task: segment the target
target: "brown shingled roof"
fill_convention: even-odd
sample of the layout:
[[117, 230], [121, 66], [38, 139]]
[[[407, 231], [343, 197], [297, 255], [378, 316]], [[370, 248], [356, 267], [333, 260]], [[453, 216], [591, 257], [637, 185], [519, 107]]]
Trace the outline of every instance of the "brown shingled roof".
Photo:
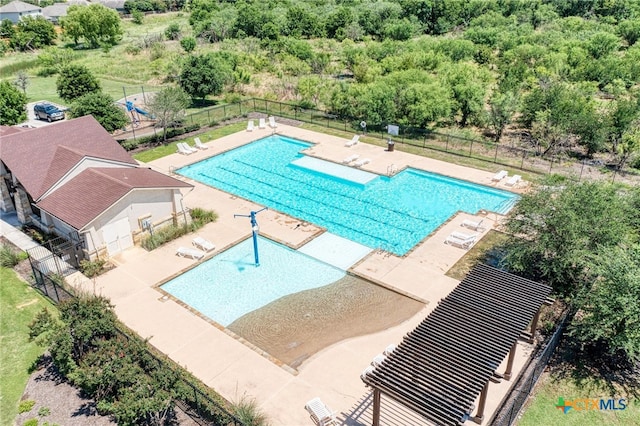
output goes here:
[[120, 199], [134, 189], [190, 188], [192, 185], [162, 174], [147, 168], [89, 168], [79, 174], [37, 204], [38, 207], [70, 225], [77, 230], [81, 230]]
[[85, 157], [91, 157], [125, 165], [138, 165], [135, 161], [92, 116], [86, 116], [75, 119], [63, 121], [43, 127], [4, 136], [0, 140], [0, 158], [9, 168], [33, 198], [37, 200], [79, 162]]

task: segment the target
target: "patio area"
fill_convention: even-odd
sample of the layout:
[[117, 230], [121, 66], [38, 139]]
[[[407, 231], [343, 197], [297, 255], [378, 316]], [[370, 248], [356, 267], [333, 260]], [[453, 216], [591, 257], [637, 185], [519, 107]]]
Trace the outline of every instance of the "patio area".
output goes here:
[[[355, 274], [424, 303], [424, 308], [403, 323], [375, 333], [342, 340], [312, 355], [294, 370], [263, 351], [162, 294], [157, 288], [159, 284], [191, 267], [197, 261], [175, 256], [178, 246], [191, 246], [192, 234], [173, 241], [151, 252], [135, 246], [111, 258], [117, 267], [92, 282], [76, 275], [71, 284], [83, 290], [108, 297], [115, 306], [116, 314], [126, 325], [229, 400], [236, 401], [245, 396], [255, 399], [273, 425], [313, 425], [304, 406], [308, 400], [318, 396], [337, 414], [342, 425], [369, 425], [372, 417], [371, 392], [360, 379], [361, 371], [390, 344], [400, 342], [407, 332], [412, 330], [458, 285], [458, 281], [444, 275], [467, 251], [443, 243], [453, 231], [460, 231], [463, 220], [484, 220], [487, 227], [481, 234], [497, 224], [501, 217], [493, 213], [475, 216], [460, 212], [402, 258], [385, 252], [373, 251], [350, 269]], [[360, 143], [352, 147], [344, 147], [346, 139], [313, 132], [279, 123], [276, 133], [316, 143], [305, 151], [307, 155], [339, 163], [348, 155], [356, 153], [371, 160], [361, 170], [386, 175], [392, 165], [397, 171], [409, 166], [494, 187], [493, 173], [469, 168], [398, 151], [390, 152], [381, 147]], [[217, 222], [206, 225], [197, 234], [215, 243], [217, 249], [207, 255], [211, 256], [251, 236], [246, 221], [234, 219], [234, 213], [259, 210], [262, 206], [188, 179], [195, 186], [183, 199], [185, 207], [199, 207], [216, 211], [219, 217]], [[273, 210], [260, 213], [260, 234], [293, 248], [298, 248], [323, 234], [323, 229], [294, 218]], [[209, 148], [187, 156], [177, 153], [146, 164], [155, 170], [181, 178], [172, 172], [176, 169], [269, 135], [272, 129], [256, 129], [252, 132], [241, 132], [206, 143]], [[381, 425], [429, 424], [402, 407], [383, 399]], [[485, 414], [489, 419], [512, 383], [504, 380], [498, 384], [492, 384], [487, 400]], [[513, 368], [515, 378], [534, 348], [519, 341]]]

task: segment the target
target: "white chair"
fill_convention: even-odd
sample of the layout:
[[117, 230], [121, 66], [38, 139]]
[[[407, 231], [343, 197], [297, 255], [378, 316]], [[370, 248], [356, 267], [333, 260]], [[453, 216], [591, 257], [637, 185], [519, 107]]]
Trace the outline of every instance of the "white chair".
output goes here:
[[260, 118], [259, 121], [259, 126], [257, 126], [261, 129], [265, 129], [266, 127], [266, 123], [265, 118]]
[[483, 224], [484, 218], [479, 221], [474, 221], [469, 219], [465, 219], [461, 224], [462, 227], [464, 227], [477, 231], [481, 231], [485, 229], [486, 229]]
[[205, 150], [209, 147], [202, 143], [199, 137], [195, 137], [194, 139], [195, 147], [201, 150]]
[[372, 361], [371, 364], [373, 367], [379, 367], [383, 362], [386, 358], [386, 355], [382, 354], [379, 354], [375, 356]]
[[350, 156], [349, 156], [344, 159], [343, 159], [342, 163], [344, 164], [348, 164], [356, 160], [360, 157], [359, 154], [354, 154]]
[[249, 120], [247, 126], [247, 131], [252, 132], [254, 129], [254, 122], [253, 120]]
[[366, 158], [358, 160], [353, 164], [356, 167], [361, 167], [365, 165], [370, 163], [371, 161], [370, 159]]
[[354, 135], [352, 139], [349, 141], [345, 143], [346, 148], [347, 147], [351, 147], [355, 145], [359, 142], [359, 135]]
[[191, 146], [186, 142], [183, 142], [182, 145], [186, 151], [190, 151], [192, 153], [198, 152], [198, 149], [195, 148]]
[[176, 148], [177, 146], [178, 153], [185, 155], [189, 155], [192, 154], [192, 151], [184, 146], [183, 143], [177, 143]]
[[465, 249], [469, 249], [474, 245], [477, 240], [478, 234], [468, 234], [455, 231], [453, 232], [446, 238], [445, 243], [446, 244]]
[[277, 128], [277, 123], [275, 121], [275, 117], [271, 116], [269, 116], [269, 126], [274, 129]]
[[322, 426], [335, 425], [336, 423], [335, 413], [330, 410], [321, 400], [318, 396], [306, 403], [305, 408], [309, 413], [313, 421], [319, 425], [317, 426]]
[[508, 179], [505, 183], [506, 186], [515, 187], [521, 180], [521, 176], [519, 175], [513, 175], [512, 177]]
[[205, 253], [199, 250], [185, 247], [179, 247], [177, 250], [176, 254], [181, 257], [189, 257], [193, 259], [198, 259], [198, 260], [202, 259], [205, 255]]
[[493, 182], [499, 182], [506, 177], [507, 177], [508, 173], [506, 170], [501, 170], [494, 175], [492, 179]]
[[193, 239], [192, 244], [196, 247], [207, 252], [214, 250], [216, 246], [211, 242], [201, 237], [197, 237]]

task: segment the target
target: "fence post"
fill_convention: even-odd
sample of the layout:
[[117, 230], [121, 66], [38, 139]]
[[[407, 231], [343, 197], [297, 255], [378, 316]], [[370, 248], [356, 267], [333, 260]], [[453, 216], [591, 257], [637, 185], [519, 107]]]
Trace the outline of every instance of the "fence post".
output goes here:
[[211, 121], [210, 114], [210, 110], [207, 110], [208, 121], [207, 125], [210, 125]]
[[445, 152], [448, 152], [449, 136], [447, 133], [446, 137]]
[[551, 173], [552, 169], [553, 162], [553, 158], [552, 156], [550, 160], [549, 173]]
[[496, 149], [495, 147], [494, 162], [495, 163], [497, 162], [497, 158], [498, 150], [499, 143], [495, 143]]
[[223, 105], [223, 119], [224, 121], [227, 117], [226, 110], [226, 105]]
[[522, 152], [522, 156], [520, 169], [523, 170], [523, 166], [524, 160], [526, 154], [526, 150], [523, 149]]
[[469, 157], [473, 156], [472, 155], [473, 140], [472, 138], [470, 144]]

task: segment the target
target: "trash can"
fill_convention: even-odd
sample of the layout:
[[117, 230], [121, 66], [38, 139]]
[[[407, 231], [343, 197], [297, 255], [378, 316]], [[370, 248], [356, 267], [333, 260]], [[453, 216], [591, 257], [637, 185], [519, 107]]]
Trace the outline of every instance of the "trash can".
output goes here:
[[387, 145], [388, 147], [387, 151], [389, 152], [393, 152], [394, 150], [394, 145], [395, 143], [391, 140], [389, 139]]

